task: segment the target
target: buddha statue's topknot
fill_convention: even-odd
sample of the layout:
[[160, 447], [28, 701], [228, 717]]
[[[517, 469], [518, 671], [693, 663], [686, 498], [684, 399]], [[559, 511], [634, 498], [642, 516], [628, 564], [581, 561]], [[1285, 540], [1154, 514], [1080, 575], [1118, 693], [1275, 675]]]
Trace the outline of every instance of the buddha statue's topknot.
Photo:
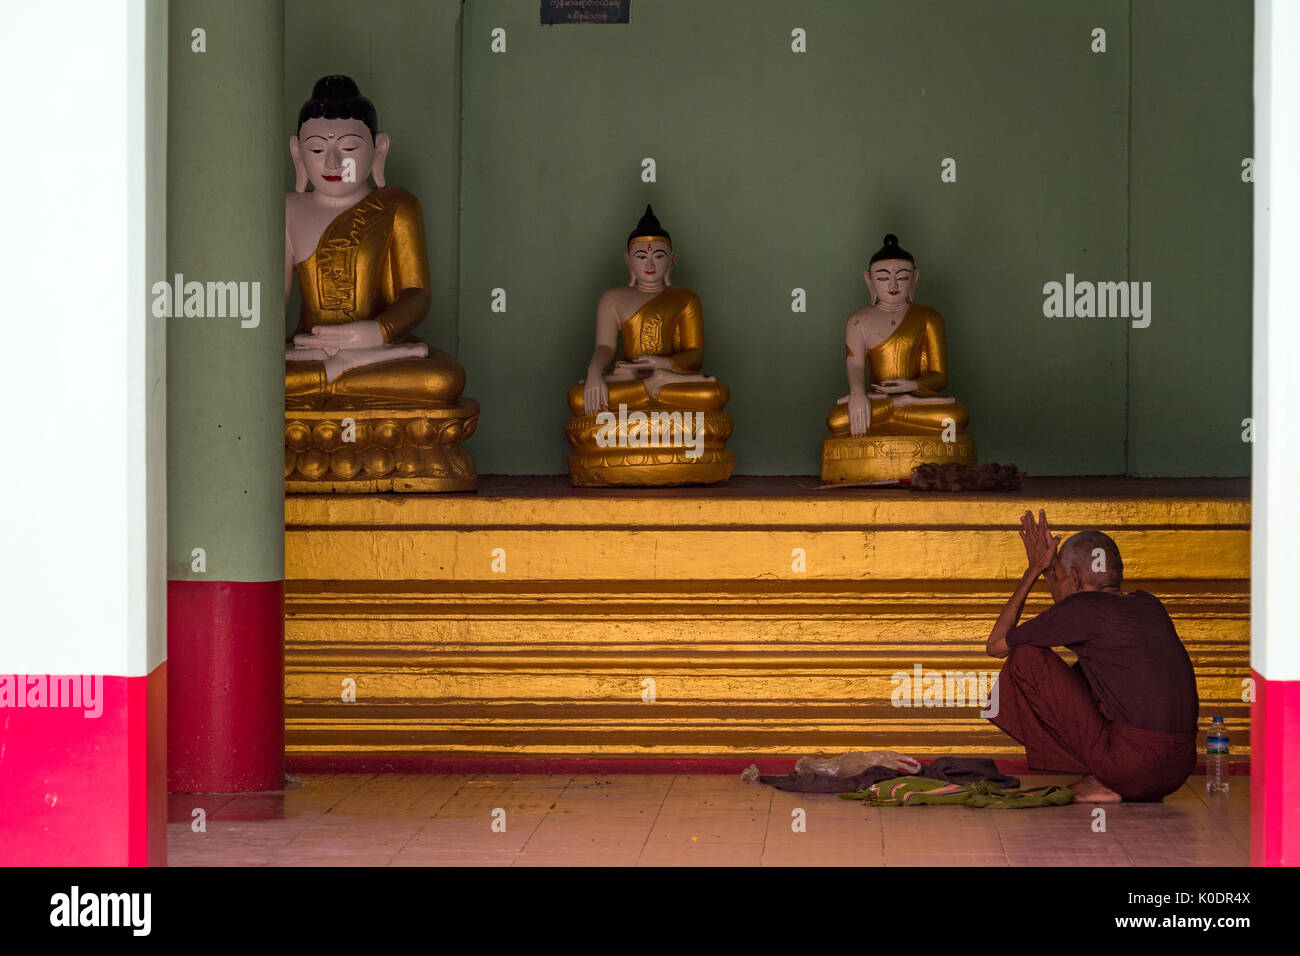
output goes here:
[[884, 238], [884, 245], [871, 258], [869, 264], [882, 260], [903, 260], [915, 262], [912, 253], [900, 248], [898, 237], [893, 234], [887, 234]]
[[329, 75], [321, 78], [314, 84], [311, 97], [300, 109], [298, 120], [299, 130], [307, 120], [315, 118], [336, 119], [354, 119], [362, 121], [372, 133], [372, 139], [378, 135], [377, 111], [372, 102], [362, 95], [355, 81], [346, 75]]
[[628, 236], [628, 243], [629, 247], [634, 240], [641, 240], [660, 239], [671, 246], [671, 239], [669, 233], [665, 230], [655, 214], [651, 205], [647, 204], [646, 209], [638, 223]]

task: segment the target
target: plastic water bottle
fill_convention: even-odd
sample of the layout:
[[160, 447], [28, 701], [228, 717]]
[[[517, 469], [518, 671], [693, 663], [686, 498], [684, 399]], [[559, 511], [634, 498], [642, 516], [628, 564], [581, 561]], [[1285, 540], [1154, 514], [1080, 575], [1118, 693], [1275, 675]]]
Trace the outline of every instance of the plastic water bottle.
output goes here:
[[1222, 717], [1214, 717], [1207, 735], [1206, 760], [1207, 768], [1207, 793], [1212, 794], [1229, 792], [1229, 736]]

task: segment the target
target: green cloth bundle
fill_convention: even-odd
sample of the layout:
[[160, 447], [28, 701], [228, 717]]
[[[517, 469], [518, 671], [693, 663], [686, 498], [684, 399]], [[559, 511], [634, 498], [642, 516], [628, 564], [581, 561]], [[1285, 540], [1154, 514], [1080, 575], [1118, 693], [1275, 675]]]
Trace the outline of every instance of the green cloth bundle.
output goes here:
[[1064, 805], [1072, 802], [1074, 793], [1070, 788], [1059, 786], [1047, 786], [1016, 790], [1002, 790], [985, 779], [970, 787], [922, 777], [906, 776], [883, 781], [868, 788], [854, 793], [840, 794], [840, 798], [861, 800], [866, 806], [891, 807], [910, 805], [956, 805], [980, 808], [994, 808], [1015, 809]]

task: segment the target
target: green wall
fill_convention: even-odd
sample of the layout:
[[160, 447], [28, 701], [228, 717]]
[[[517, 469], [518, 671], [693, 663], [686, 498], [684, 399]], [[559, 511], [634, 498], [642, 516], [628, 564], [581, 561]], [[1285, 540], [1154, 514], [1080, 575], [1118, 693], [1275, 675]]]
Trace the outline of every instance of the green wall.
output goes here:
[[[182, 274], [186, 281], [260, 283], [260, 322], [246, 329], [239, 318], [172, 317], [166, 320], [168, 579], [263, 582], [283, 579], [283, 341], [275, 316], [282, 300], [284, 248], [283, 201], [277, 166], [257, 145], [275, 139], [282, 88], [283, 15], [279, 2], [246, 3], [235, 0], [171, 0], [167, 20], [167, 276]], [[191, 30], [206, 30], [206, 53], [192, 51]], [[205, 571], [193, 570], [193, 549], [204, 549]]]
[[[287, 0], [285, 136], [313, 80], [324, 72], [349, 72], [373, 100], [394, 143], [389, 180], [414, 191], [424, 203], [437, 299], [422, 336], [458, 354], [484, 415], [470, 447], [482, 473], [563, 473], [566, 459], [564, 391], [581, 377], [592, 348], [594, 305], [602, 289], [626, 282], [622, 241], [649, 200], [674, 236], [679, 258], [675, 281], [699, 291], [705, 307], [707, 371], [731, 385], [738, 474], [815, 473], [827, 408], [844, 392], [843, 321], [868, 298], [860, 273], [886, 231], [897, 232], [921, 268], [919, 301], [942, 310], [948, 325], [952, 394], [968, 405], [980, 455], [1040, 474], [1222, 475], [1249, 472], [1239, 422], [1249, 414], [1250, 187], [1239, 176], [1251, 139], [1251, 5], [1151, 0], [1045, 4], [1038, 0], [933, 0], [903, 4], [858, 0], [633, 0], [631, 25], [542, 27], [536, 0], [367, 4]], [[1068, 273], [1084, 281], [1152, 281], [1152, 325], [1138, 330], [1122, 319], [1048, 319], [1042, 315], [1043, 285]], [[641, 182], [642, 158], [656, 159], [658, 182]], [[795, 287], [807, 290], [807, 313], [789, 309]], [[795, 27], [807, 31], [807, 53], [789, 49]], [[940, 163], [957, 160], [957, 182], [941, 182]], [[1107, 52], [1090, 51], [1096, 27], [1106, 29]], [[495, 288], [506, 289], [507, 312], [490, 310]], [[506, 30], [506, 52], [490, 50], [496, 28]], [[459, 230], [455, 182], [459, 150]]]
[[1252, 263], [1252, 185], [1242, 181], [1242, 160], [1253, 153], [1253, 4], [1217, 0], [1142, 0], [1133, 4], [1134, 37], [1131, 141], [1130, 274], [1153, 282], [1157, 314], [1149, 329], [1131, 331], [1129, 359], [1129, 471], [1139, 475], [1242, 475], [1250, 473], [1250, 445], [1241, 441], [1242, 420], [1251, 415]]

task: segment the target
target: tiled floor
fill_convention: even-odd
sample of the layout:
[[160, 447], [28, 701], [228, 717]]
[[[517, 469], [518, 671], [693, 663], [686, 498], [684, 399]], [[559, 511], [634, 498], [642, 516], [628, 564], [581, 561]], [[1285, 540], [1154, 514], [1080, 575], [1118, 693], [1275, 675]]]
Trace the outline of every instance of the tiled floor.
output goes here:
[[[170, 865], [403, 865], [590, 865], [599, 866], [788, 865], [951, 866], [974, 865], [1247, 865], [1249, 861], [1249, 777], [1232, 777], [1230, 797], [1207, 798], [1203, 777], [1195, 777], [1162, 803], [1107, 806], [1103, 820], [1083, 805], [1023, 810], [981, 810], [956, 807], [870, 808], [829, 795], [786, 793], [730, 776], [674, 775], [568, 776], [530, 775], [499, 776], [346, 774], [305, 776], [283, 795], [171, 795], [167, 854]], [[1065, 777], [1021, 776], [1024, 786], [1069, 781]], [[805, 830], [794, 831], [801, 809]]]

